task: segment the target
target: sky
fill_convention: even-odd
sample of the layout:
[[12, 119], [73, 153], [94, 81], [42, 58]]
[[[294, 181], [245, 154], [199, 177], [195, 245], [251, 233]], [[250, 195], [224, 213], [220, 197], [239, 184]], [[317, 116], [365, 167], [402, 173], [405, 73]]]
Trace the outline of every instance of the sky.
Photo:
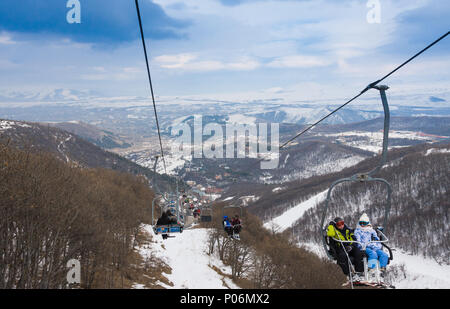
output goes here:
[[[378, 79], [449, 30], [450, 1], [437, 0], [139, 0], [146, 38], [155, 95], [163, 97], [195, 96], [219, 99], [231, 99], [279, 96], [298, 100], [352, 97], [371, 82]], [[0, 5], [0, 91], [4, 93], [32, 91], [37, 92], [60, 88], [86, 91], [102, 97], [132, 96], [149, 96], [149, 88], [134, 1], [80, 0], [80, 23], [69, 23], [67, 17], [73, 7], [69, 0], [1, 0]], [[427, 91], [431, 95], [442, 90], [448, 90], [450, 70], [450, 36], [387, 81], [391, 87], [400, 91]]]

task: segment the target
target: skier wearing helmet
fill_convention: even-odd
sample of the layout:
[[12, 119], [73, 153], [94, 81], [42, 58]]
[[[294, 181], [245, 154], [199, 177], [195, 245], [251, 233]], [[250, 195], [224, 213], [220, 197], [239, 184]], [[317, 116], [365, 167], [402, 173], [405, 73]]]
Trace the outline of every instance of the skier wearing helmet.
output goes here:
[[223, 224], [224, 228], [228, 235], [229, 236], [231, 237], [233, 233], [233, 228], [229, 220], [228, 216], [224, 216], [223, 219]]
[[[366, 248], [365, 251], [368, 257], [368, 266], [369, 270], [373, 270], [376, 266], [378, 260], [379, 262], [382, 275], [384, 275], [387, 263], [389, 258], [387, 254], [382, 250], [382, 246], [380, 243], [372, 242], [373, 240], [378, 241], [380, 240], [376, 232], [372, 227], [368, 215], [364, 213], [360, 218], [358, 225], [354, 233], [356, 240], [361, 243], [366, 244]], [[361, 248], [363, 247], [360, 244], [357, 245]]]
[[[362, 258], [362, 253], [357, 245], [353, 241], [355, 240], [353, 236], [353, 230], [349, 228], [341, 217], [338, 217], [331, 221], [327, 229], [327, 236], [331, 238], [330, 246], [332, 246], [332, 250], [335, 252], [337, 263], [341, 268], [345, 275], [350, 277], [349, 260], [350, 257], [353, 257], [353, 261], [355, 266], [356, 274], [352, 278], [354, 282], [362, 280], [364, 269]], [[348, 243], [342, 243], [338, 241], [351, 241]]]

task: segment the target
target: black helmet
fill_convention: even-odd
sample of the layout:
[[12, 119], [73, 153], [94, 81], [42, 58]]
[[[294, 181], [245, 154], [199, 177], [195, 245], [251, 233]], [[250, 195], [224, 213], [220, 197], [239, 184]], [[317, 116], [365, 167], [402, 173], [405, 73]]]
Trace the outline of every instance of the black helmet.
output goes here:
[[344, 221], [344, 219], [340, 217], [336, 217], [333, 221], [335, 221], [333, 222], [337, 224], [339, 222]]

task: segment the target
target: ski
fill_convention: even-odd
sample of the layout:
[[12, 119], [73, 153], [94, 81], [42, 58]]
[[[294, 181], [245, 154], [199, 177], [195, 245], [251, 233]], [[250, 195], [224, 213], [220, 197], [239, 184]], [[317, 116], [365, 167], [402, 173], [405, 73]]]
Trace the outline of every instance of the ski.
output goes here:
[[[375, 282], [361, 281], [355, 281], [357, 282], [353, 282], [353, 286], [363, 286], [374, 287], [378, 287], [379, 285], [379, 284]], [[350, 281], [348, 281], [341, 285], [343, 286], [343, 287], [352, 285]]]
[[384, 283], [376, 283], [376, 285], [375, 286], [379, 288], [388, 289], [393, 289], [397, 288], [395, 286]]

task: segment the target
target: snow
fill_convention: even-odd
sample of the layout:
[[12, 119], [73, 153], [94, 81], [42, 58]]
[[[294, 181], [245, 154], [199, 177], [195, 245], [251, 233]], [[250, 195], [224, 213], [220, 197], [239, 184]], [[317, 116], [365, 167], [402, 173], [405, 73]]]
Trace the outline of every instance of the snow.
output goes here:
[[[186, 156], [182, 153], [177, 153], [165, 152], [164, 157], [166, 165], [166, 170], [162, 161], [162, 160], [159, 161], [156, 170], [157, 173], [171, 175], [178, 175], [179, 170], [185, 166], [185, 164], [192, 160], [192, 156]], [[140, 151], [128, 154], [126, 157], [134, 162], [139, 165], [148, 168], [153, 169], [154, 163], [154, 157], [149, 154], [149, 150]], [[174, 149], [174, 142], [169, 142], [170, 146]], [[130, 155], [134, 155], [138, 158], [130, 158]]]
[[247, 116], [240, 114], [234, 114], [229, 116], [228, 123], [239, 124], [255, 124], [256, 122], [256, 118], [254, 117]]
[[10, 129], [14, 127], [15, 126], [23, 127], [27, 127], [30, 128], [31, 126], [26, 124], [13, 121], [0, 120], [0, 131], [2, 131]]
[[406, 269], [407, 278], [398, 281], [394, 284], [397, 288], [410, 289], [421, 289], [425, 288], [432, 289], [450, 289], [450, 265], [441, 265], [435, 261], [424, 257], [411, 255], [400, 251], [394, 251], [394, 260], [392, 261], [392, 265], [404, 264]]
[[57, 147], [58, 152], [60, 152], [63, 156], [64, 154], [64, 156], [66, 160], [66, 162], [70, 162], [70, 160], [68, 156], [64, 153], [63, 149], [65, 146], [65, 142], [71, 141], [69, 140], [73, 137], [71, 136], [68, 137], [64, 140], [59, 143]]
[[260, 197], [254, 196], [255, 195], [252, 195], [248, 196], [243, 196], [239, 198], [242, 202], [243, 207], [244, 206], [247, 206], [249, 203], [258, 201]]
[[220, 198], [221, 196], [221, 194], [209, 194], [204, 196], [208, 196], [210, 200], [214, 201], [215, 200]]
[[[239, 289], [239, 287], [232, 282], [230, 278], [224, 277], [210, 267], [215, 265], [223, 274], [231, 274], [231, 268], [224, 265], [219, 259], [214, 256], [208, 256], [207, 251], [208, 238], [210, 230], [206, 229], [196, 229], [184, 230], [183, 233], [175, 234], [175, 238], [162, 239], [161, 235], [155, 235], [150, 225], [146, 225], [143, 227], [153, 238], [153, 242], [149, 248], [140, 248], [140, 254], [144, 256], [151, 254], [151, 251], [157, 257], [161, 259], [172, 268], [171, 274], [163, 274], [174, 286], [168, 286], [160, 282], [159, 284], [167, 288], [178, 289]], [[143, 286], [135, 283], [134, 288], [141, 288]]]
[[233, 196], [229, 197], [226, 198], [222, 200], [224, 201], [228, 201], [233, 199], [235, 197]]
[[315, 206], [326, 198], [328, 189], [317, 194], [305, 201], [289, 209], [281, 215], [265, 223], [264, 225], [267, 229], [271, 229], [273, 226], [277, 227], [279, 232], [281, 232], [285, 230], [291, 226], [299, 219], [300, 219], [307, 210]]
[[12, 128], [12, 125], [15, 124], [9, 121], [0, 121], [0, 130], [7, 130]]
[[281, 191], [287, 188], [283, 187], [277, 187], [273, 189], [272, 188], [272, 192], [276, 192]]
[[[346, 132], [337, 133], [331, 134], [317, 134], [329, 137], [337, 137], [337, 141], [349, 146], [376, 153], [380, 152], [382, 149], [383, 133], [382, 131], [376, 132], [354, 131], [348, 131]], [[394, 139], [404, 139], [421, 141], [428, 142], [433, 142], [438, 141], [449, 138], [448, 136], [440, 136], [425, 134], [421, 132], [403, 131], [399, 131], [391, 130], [389, 133], [389, 138]], [[403, 146], [389, 146], [389, 149], [408, 147], [407, 145]], [[359, 137], [368, 138], [368, 140], [353, 140], [354, 137]]]
[[450, 149], [439, 149], [431, 148], [426, 151], [425, 156], [429, 156], [430, 154], [441, 153], [450, 153]]
[[[354, 166], [365, 159], [365, 157], [359, 156], [354, 156], [339, 158], [332, 157], [324, 159], [320, 164], [314, 163], [314, 159], [321, 153], [319, 152], [314, 152], [309, 155], [301, 169], [299, 169], [282, 176], [281, 181], [265, 181], [271, 183], [283, 183], [288, 182], [294, 180], [305, 179], [314, 176], [318, 176], [340, 171], [348, 167]], [[306, 163], [311, 162], [311, 165]]]

